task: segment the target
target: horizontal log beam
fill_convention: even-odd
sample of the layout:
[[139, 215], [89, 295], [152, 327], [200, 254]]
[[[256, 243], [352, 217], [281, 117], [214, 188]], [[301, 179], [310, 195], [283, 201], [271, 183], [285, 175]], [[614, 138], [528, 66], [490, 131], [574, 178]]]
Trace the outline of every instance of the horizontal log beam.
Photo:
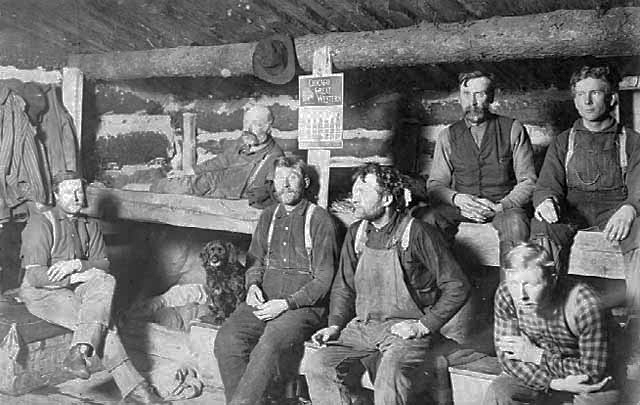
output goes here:
[[[630, 56], [640, 54], [640, 7], [612, 8], [600, 16], [595, 10], [561, 10], [543, 14], [509, 17], [498, 17], [470, 22], [441, 24], [423, 23], [419, 25], [399, 29], [363, 32], [346, 32], [304, 36], [294, 39], [299, 65], [307, 72], [312, 71], [313, 51], [322, 46], [330, 46], [332, 53], [334, 67], [338, 70], [362, 68], [375, 68], [469, 61], [493, 62], [511, 59], [535, 59], [553, 57], [604, 56]], [[207, 76], [232, 77], [252, 74], [251, 56], [256, 46], [254, 42], [200, 47], [182, 47], [142, 51], [71, 55], [68, 62], [70, 66], [80, 68], [88, 78], [113, 80], [154, 77]]]

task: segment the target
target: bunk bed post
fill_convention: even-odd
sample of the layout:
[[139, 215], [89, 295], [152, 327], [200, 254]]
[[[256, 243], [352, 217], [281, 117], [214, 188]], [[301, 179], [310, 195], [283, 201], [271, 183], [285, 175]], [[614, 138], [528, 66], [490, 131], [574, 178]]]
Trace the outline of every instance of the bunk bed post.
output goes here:
[[78, 155], [80, 157], [81, 149], [82, 113], [83, 89], [83, 73], [79, 68], [65, 67], [62, 74], [62, 98], [64, 106], [70, 114], [74, 123]]
[[[318, 204], [326, 209], [328, 205], [329, 171], [330, 159], [330, 149], [309, 149], [307, 155], [308, 165], [314, 167], [318, 174], [319, 187], [318, 198]], [[321, 76], [330, 75], [332, 72], [332, 61], [329, 47], [323, 46], [314, 50], [313, 63], [313, 76]]]
[[196, 115], [195, 113], [183, 113], [183, 126], [182, 149], [183, 154], [182, 157], [182, 170], [189, 174], [194, 174], [194, 167], [196, 164]]

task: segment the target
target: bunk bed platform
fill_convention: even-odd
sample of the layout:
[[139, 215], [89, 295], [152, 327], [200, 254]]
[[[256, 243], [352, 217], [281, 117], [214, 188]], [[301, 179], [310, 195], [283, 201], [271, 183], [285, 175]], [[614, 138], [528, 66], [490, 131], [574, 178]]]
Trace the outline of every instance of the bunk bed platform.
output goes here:
[[250, 207], [247, 200], [235, 200], [213, 199], [187, 195], [161, 194], [142, 191], [132, 191], [100, 187], [89, 185], [86, 190], [86, 195], [88, 206], [83, 212], [88, 215], [108, 220], [127, 220], [166, 224], [182, 227], [189, 227], [252, 234], [258, 220], [261, 210]]

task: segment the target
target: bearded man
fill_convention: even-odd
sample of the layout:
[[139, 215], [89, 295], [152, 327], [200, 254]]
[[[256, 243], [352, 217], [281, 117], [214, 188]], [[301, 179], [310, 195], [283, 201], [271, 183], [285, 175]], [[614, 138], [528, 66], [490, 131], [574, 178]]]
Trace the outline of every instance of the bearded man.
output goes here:
[[246, 302], [239, 305], [222, 326], [215, 340], [214, 352], [217, 359], [225, 391], [226, 403], [237, 405], [242, 404], [252, 405], [264, 403], [269, 386], [277, 374], [297, 373], [296, 355], [302, 355], [304, 342], [326, 321], [328, 293], [334, 276], [338, 253], [335, 226], [327, 211], [308, 201], [304, 194], [310, 183], [304, 161], [281, 156], [275, 163], [274, 180], [275, 194], [279, 203], [264, 210], [259, 220], [249, 248], [245, 276], [247, 291]]
[[371, 372], [374, 383], [374, 401], [376, 405], [407, 404], [415, 393], [417, 387], [413, 378], [440, 337], [439, 330], [463, 305], [469, 293], [469, 283], [436, 229], [405, 214], [404, 185], [397, 170], [370, 162], [357, 171], [352, 191], [356, 217], [360, 219], [349, 228], [343, 245], [338, 273], [332, 287], [328, 325], [314, 334], [311, 340], [322, 347], [310, 356], [308, 370], [306, 375], [311, 399], [314, 405], [350, 404], [354, 387], [349, 381], [358, 381], [364, 365], [377, 356], [377, 366]]

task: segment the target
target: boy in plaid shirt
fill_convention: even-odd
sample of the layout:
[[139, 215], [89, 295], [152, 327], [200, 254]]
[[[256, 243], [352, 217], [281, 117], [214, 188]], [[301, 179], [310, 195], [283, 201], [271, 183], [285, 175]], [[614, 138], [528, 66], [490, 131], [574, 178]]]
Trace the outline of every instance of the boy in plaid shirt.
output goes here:
[[532, 243], [521, 243], [508, 253], [504, 262], [506, 277], [496, 292], [494, 311], [495, 316], [494, 342], [503, 373], [491, 383], [484, 399], [484, 404], [568, 403], [581, 404], [617, 404], [620, 392], [612, 388], [612, 379], [609, 375], [609, 344], [605, 313], [601, 301], [595, 292], [585, 284], [559, 279], [549, 253], [544, 248]]

